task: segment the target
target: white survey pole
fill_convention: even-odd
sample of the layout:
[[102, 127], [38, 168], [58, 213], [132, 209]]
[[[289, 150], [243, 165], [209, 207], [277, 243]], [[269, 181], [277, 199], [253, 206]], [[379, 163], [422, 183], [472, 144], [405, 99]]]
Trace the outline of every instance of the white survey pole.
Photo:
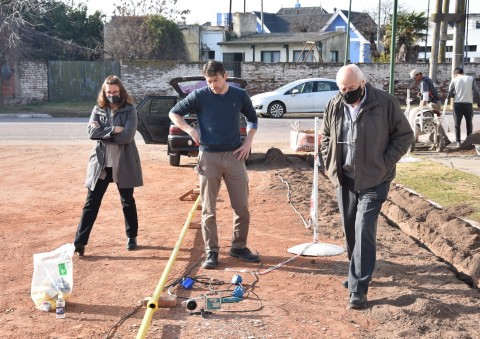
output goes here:
[[315, 134], [314, 159], [314, 167], [312, 189], [310, 204], [310, 223], [313, 229], [313, 242], [309, 243], [306, 243], [294, 246], [288, 249], [288, 252], [299, 255], [310, 256], [327, 256], [338, 255], [344, 252], [343, 248], [339, 246], [326, 243], [322, 243], [318, 241], [318, 231], [319, 227], [318, 222], [318, 170], [320, 162], [319, 159], [319, 142], [318, 117], [315, 117], [315, 126], [314, 130]]

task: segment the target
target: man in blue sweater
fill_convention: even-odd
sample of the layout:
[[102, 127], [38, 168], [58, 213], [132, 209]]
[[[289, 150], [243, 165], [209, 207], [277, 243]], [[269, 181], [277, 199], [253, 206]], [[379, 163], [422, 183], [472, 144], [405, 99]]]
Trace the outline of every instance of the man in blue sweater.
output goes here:
[[[204, 67], [203, 72], [208, 86], [194, 91], [173, 107], [169, 114], [170, 118], [174, 124], [190, 135], [194, 141], [200, 145], [197, 170], [200, 182], [200, 192], [202, 199], [202, 233], [205, 244], [206, 258], [202, 266], [207, 269], [214, 269], [218, 264], [219, 244], [218, 240], [216, 216], [216, 204], [222, 178], [225, 182], [230, 198], [231, 205], [234, 211], [232, 244], [229, 252], [231, 256], [239, 258], [249, 262], [257, 262], [261, 260], [257, 254], [253, 254], [246, 246], [250, 220], [250, 215], [248, 203], [248, 177], [245, 165], [245, 161], [249, 156], [254, 136], [257, 128], [258, 120], [249, 96], [245, 90], [231, 86], [226, 81], [228, 76], [221, 62], [210, 60]], [[247, 135], [242, 144], [240, 136], [240, 113], [247, 118]], [[199, 124], [199, 130], [191, 126], [183, 119], [184, 115], [195, 113]]]

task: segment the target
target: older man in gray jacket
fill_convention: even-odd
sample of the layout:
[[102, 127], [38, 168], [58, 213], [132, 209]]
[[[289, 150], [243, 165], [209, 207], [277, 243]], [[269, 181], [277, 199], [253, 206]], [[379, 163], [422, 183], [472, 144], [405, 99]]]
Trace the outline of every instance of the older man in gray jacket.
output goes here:
[[367, 304], [368, 285], [372, 277], [376, 259], [376, 230], [378, 217], [383, 203], [387, 197], [391, 183], [396, 173], [396, 164], [407, 151], [414, 138], [414, 134], [406, 117], [400, 108], [398, 100], [393, 96], [366, 83], [362, 72], [358, 66], [352, 64], [343, 67], [338, 71], [336, 80], [340, 91], [327, 105], [321, 129], [322, 135], [321, 153], [325, 162], [326, 172], [336, 188], [337, 198], [346, 240], [347, 254], [350, 261], [348, 279], [342, 283], [350, 291], [349, 308], [365, 308]]

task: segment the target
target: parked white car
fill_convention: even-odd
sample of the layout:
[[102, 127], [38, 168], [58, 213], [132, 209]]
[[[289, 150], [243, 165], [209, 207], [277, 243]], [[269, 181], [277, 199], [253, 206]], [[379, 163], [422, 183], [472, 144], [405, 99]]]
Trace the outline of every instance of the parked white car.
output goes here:
[[315, 113], [324, 112], [327, 103], [339, 90], [335, 80], [323, 78], [309, 78], [298, 80], [285, 85], [273, 91], [255, 95], [251, 97], [254, 108], [259, 116], [265, 116], [273, 118], [281, 118], [284, 114], [293, 113]]

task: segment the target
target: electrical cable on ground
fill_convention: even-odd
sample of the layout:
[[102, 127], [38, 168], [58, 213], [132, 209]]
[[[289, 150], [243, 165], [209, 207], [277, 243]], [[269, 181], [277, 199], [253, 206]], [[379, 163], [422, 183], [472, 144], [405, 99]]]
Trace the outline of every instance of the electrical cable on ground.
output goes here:
[[305, 220], [303, 216], [301, 214], [295, 207], [292, 203], [290, 197], [290, 187], [287, 181], [284, 180], [281, 176], [277, 170], [276, 174], [282, 182], [283, 183], [287, 186], [287, 201], [291, 206], [295, 212], [299, 215], [304, 225], [307, 229], [311, 227]]
[[140, 305], [136, 306], [134, 310], [129, 313], [118, 320], [110, 329], [107, 333], [105, 337], [105, 339], [109, 339], [115, 333], [111, 331], [113, 331], [116, 330], [119, 326], [120, 325], [126, 320], [138, 311], [143, 307], [143, 305], [141, 302]]
[[[105, 337], [105, 339], [109, 339], [113, 333], [111, 332], [116, 329], [126, 320], [138, 311], [143, 307], [143, 303], [140, 303], [140, 305], [135, 307], [135, 309], [117, 321], [110, 329], [107, 333]], [[194, 263], [191, 267], [187, 269], [184, 276], [180, 278], [176, 279], [175, 278], [171, 284], [166, 286], [167, 287], [169, 292], [170, 292], [170, 287], [174, 286], [180, 282], [188, 273], [198, 265], [203, 258], [204, 258], [205, 254], [204, 255], [200, 257], [198, 261]]]

